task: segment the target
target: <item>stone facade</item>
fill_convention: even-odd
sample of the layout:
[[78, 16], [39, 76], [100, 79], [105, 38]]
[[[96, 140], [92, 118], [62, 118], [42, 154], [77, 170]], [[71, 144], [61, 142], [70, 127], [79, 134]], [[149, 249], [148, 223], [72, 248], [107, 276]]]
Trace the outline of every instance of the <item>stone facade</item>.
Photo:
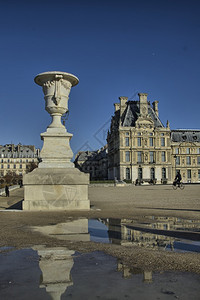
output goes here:
[[143, 93], [139, 93], [139, 101], [128, 101], [128, 97], [120, 97], [120, 103], [114, 104], [115, 108], [115, 113], [111, 121], [110, 129], [107, 136], [108, 150], [108, 179], [117, 179], [122, 180], [127, 179], [135, 183], [136, 179], [146, 181], [154, 180], [158, 183], [169, 183], [173, 182], [177, 170], [181, 171], [183, 182], [200, 182], [200, 130], [170, 130], [169, 121], [165, 127], [159, 118], [158, 107], [158, 101], [154, 101], [151, 105], [147, 98], [147, 94]]
[[107, 149], [107, 145], [96, 151], [81, 151], [76, 155], [74, 163], [75, 163], [75, 167], [76, 167], [81, 171], [85, 173], [89, 173], [90, 175], [90, 180], [104, 180], [108, 179], [108, 162]]
[[171, 137], [172, 159], [172, 168], [180, 171], [182, 176], [183, 182], [195, 183], [200, 182], [200, 130], [171, 130]]
[[0, 145], [0, 158], [1, 162], [0, 169], [0, 175], [1, 177], [6, 175], [7, 173], [12, 172], [16, 173], [18, 175], [22, 175], [28, 172], [30, 167], [31, 163], [38, 165], [39, 160], [40, 150], [35, 148], [35, 146], [31, 145], [25, 145], [17, 144], [19, 145], [9, 144], [4, 145], [4, 146]]

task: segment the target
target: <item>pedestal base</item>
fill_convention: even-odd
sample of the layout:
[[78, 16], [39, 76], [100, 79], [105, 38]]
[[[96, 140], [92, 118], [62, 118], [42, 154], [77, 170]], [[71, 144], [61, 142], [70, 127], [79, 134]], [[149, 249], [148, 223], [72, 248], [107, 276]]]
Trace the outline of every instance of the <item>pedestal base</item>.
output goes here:
[[89, 175], [81, 172], [75, 168], [60, 168], [56, 169], [46, 168], [37, 168], [30, 173], [25, 175], [23, 179], [24, 189], [24, 195], [23, 210], [39, 211], [62, 210], [90, 210], [90, 202], [88, 199], [88, 193]]

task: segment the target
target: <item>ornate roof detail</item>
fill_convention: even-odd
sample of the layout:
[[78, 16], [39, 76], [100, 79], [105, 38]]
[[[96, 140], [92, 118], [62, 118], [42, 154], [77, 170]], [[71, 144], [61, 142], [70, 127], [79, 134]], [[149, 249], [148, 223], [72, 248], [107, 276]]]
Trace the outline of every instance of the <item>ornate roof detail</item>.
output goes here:
[[[134, 127], [136, 126], [136, 122], [140, 117], [140, 101], [128, 101], [126, 104], [126, 108], [123, 113], [121, 117], [121, 123], [120, 120], [120, 115], [119, 110], [115, 112], [115, 114], [112, 120], [112, 124], [111, 127], [114, 127], [119, 126], [120, 122], [122, 127]], [[164, 127], [164, 126], [156, 113], [152, 107], [151, 106], [149, 101], [147, 105], [148, 111], [147, 116], [148, 122], [150, 118], [153, 121], [154, 127]]]

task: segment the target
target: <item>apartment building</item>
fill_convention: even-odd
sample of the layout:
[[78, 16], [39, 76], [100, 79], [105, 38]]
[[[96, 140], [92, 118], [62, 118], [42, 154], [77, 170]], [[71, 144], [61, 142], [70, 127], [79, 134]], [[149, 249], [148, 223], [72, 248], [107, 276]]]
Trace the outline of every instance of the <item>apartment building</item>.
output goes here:
[[22, 175], [26, 173], [29, 169], [31, 164], [33, 163], [37, 165], [38, 163], [39, 158], [40, 150], [35, 148], [35, 146], [31, 145], [25, 145], [17, 144], [19, 145], [9, 144], [3, 145], [5, 146], [0, 145], [0, 175], [1, 177], [6, 175], [7, 173], [12, 172], [16, 173], [18, 175]]

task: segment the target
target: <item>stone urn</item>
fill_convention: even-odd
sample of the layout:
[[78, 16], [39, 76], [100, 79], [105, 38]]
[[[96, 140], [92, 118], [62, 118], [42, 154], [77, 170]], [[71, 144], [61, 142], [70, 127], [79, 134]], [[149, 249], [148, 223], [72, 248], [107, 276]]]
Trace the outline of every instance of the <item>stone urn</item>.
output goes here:
[[61, 123], [61, 119], [62, 115], [68, 111], [68, 105], [69, 95], [72, 87], [78, 84], [79, 81], [77, 77], [69, 73], [57, 71], [51, 71], [38, 74], [34, 80], [36, 84], [42, 86], [44, 95], [45, 103], [45, 108], [48, 113], [52, 116], [52, 122], [47, 128], [46, 132], [41, 134], [41, 138], [43, 141], [43, 147], [40, 154], [41, 158], [41, 161], [38, 168], [73, 168], [74, 164], [71, 162], [73, 155], [70, 145], [70, 141], [73, 135], [66, 130], [65, 126]]
[[50, 72], [41, 73], [35, 77], [35, 83], [43, 87], [45, 103], [45, 107], [47, 111], [52, 117], [52, 122], [47, 128], [47, 130], [40, 135], [43, 142], [43, 146], [39, 156], [41, 160], [37, 168], [31, 172], [23, 176], [24, 192], [23, 210], [61, 210], [90, 209], [90, 202], [88, 198], [88, 194], [89, 174], [82, 173], [75, 167], [72, 161], [73, 155], [70, 145], [70, 141], [73, 135], [67, 131], [61, 122], [61, 116], [68, 111], [68, 104], [69, 94], [72, 87], [78, 84], [79, 81], [77, 77], [71, 74], [63, 72], [54, 71]]
[[69, 73], [56, 71], [47, 72], [41, 73], [36, 76], [34, 80], [36, 84], [42, 86], [44, 94], [45, 104], [45, 108], [48, 113], [52, 116], [52, 123], [47, 128], [65, 128], [61, 122], [61, 116], [68, 111], [68, 104], [69, 94], [71, 90], [71, 87], [77, 85], [79, 81], [77, 77]]

